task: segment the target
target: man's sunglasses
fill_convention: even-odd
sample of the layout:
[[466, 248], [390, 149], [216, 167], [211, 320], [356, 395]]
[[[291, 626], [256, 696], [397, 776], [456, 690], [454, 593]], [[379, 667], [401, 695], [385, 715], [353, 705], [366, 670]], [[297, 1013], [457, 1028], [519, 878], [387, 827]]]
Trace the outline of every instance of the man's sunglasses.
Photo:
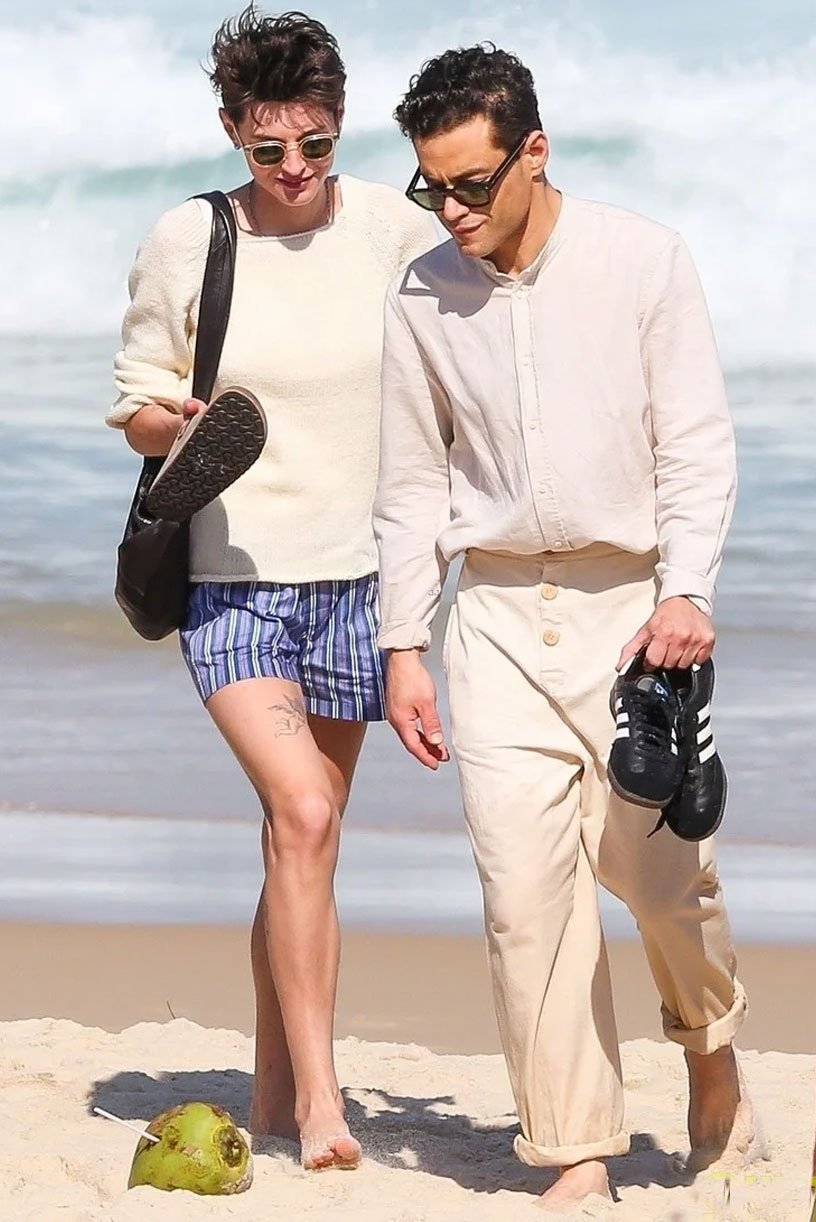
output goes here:
[[406, 191], [407, 197], [424, 209], [438, 213], [443, 211], [446, 199], [450, 197], [466, 207], [484, 207], [490, 203], [491, 197], [501, 180], [524, 149], [529, 133], [527, 133], [520, 142], [488, 179], [480, 181], [464, 182], [447, 187], [421, 187], [417, 185], [422, 171], [418, 167]]
[[297, 148], [305, 161], [322, 161], [328, 159], [333, 152], [339, 136], [335, 133], [321, 133], [304, 136], [299, 140], [286, 143], [279, 140], [265, 140], [242, 146], [242, 150], [246, 153], [256, 166], [263, 168], [278, 166], [282, 164], [288, 151]]

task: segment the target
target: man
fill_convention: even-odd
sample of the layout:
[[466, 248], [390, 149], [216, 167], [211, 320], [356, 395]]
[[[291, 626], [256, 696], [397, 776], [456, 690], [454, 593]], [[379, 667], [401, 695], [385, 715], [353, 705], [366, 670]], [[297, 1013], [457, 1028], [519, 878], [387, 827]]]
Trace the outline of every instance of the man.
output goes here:
[[523, 1162], [562, 1171], [542, 1201], [551, 1211], [569, 1209], [589, 1194], [610, 1192], [604, 1157], [626, 1153], [620, 1063], [595, 879], [625, 900], [636, 917], [662, 1001], [665, 1033], [685, 1048], [690, 1082], [689, 1128], [695, 1166], [708, 1165], [731, 1144], [747, 1145], [751, 1121], [731, 1044], [746, 1011], [710, 842], [682, 843], [665, 828], [647, 840], [654, 819], [610, 792], [605, 768], [615, 727], [608, 701], [617, 669], [643, 649], [647, 667], [704, 664], [712, 651], [711, 601], [735, 487], [733, 434], [709, 319], [693, 265], [678, 234], [632, 213], [564, 196], [545, 177], [548, 152], [531, 75], [516, 58], [498, 49], [448, 51], [425, 65], [395, 114], [420, 162], [408, 194], [437, 213], [453, 239], [416, 261], [391, 289], [386, 308], [381, 472], [375, 511], [381, 566], [383, 624], [379, 643], [388, 653], [389, 719], [409, 752], [432, 770], [448, 759], [434, 686], [422, 660], [449, 561], [464, 552], [464, 566], [443, 649], [450, 690], [451, 721], [466, 817], [484, 894], [489, 955], [500, 1031], [521, 1125], [515, 1148]]

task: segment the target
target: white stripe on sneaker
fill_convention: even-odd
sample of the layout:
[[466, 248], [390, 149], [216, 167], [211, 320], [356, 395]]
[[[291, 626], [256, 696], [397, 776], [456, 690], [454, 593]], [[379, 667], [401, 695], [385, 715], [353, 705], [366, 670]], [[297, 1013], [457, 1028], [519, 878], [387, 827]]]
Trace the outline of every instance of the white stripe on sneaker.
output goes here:
[[697, 746], [702, 746], [711, 739], [713, 740], [713, 733], [710, 726], [708, 726], [699, 731], [696, 737]]
[[715, 742], [712, 739], [711, 743], [699, 754], [699, 759], [702, 764], [712, 757], [716, 752]]
[[710, 716], [711, 712], [711, 704], [710, 702], [698, 711], [697, 716], [698, 721], [701, 722], [706, 718]]

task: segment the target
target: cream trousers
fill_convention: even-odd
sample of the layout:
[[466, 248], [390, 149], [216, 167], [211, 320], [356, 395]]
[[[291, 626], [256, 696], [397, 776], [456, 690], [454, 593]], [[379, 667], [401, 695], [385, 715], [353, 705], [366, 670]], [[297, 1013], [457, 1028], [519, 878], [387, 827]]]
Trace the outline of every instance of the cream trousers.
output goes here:
[[711, 841], [684, 844], [666, 828], [647, 840], [657, 815], [611, 795], [605, 768], [614, 733], [609, 698], [620, 650], [653, 611], [656, 599], [655, 554], [637, 557], [602, 544], [560, 557], [549, 553], [529, 557], [471, 551], [467, 554], [442, 650], [450, 691], [451, 725], [466, 819], [483, 890], [488, 950], [498, 1022], [521, 1127], [515, 1150], [525, 1164], [563, 1166], [628, 1151], [618, 1044], [606, 949], [599, 914], [597, 881], [624, 901], [635, 917], [661, 999], [665, 1035], [690, 1050], [706, 1054], [731, 1042], [744, 1016], [747, 999], [735, 976], [735, 958]]

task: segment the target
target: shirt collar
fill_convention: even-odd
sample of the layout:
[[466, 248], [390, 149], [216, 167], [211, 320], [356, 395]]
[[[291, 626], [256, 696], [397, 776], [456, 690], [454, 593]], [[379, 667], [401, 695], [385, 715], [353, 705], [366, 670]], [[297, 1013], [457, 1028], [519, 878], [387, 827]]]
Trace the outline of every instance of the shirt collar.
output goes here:
[[498, 270], [489, 259], [476, 258], [474, 261], [491, 280], [504, 286], [523, 285], [531, 285], [536, 281], [540, 272], [550, 261], [563, 242], [566, 227], [565, 216], [571, 209], [571, 198], [561, 191], [561, 206], [554, 226], [546, 242], [533, 262], [518, 275], [512, 276]]

